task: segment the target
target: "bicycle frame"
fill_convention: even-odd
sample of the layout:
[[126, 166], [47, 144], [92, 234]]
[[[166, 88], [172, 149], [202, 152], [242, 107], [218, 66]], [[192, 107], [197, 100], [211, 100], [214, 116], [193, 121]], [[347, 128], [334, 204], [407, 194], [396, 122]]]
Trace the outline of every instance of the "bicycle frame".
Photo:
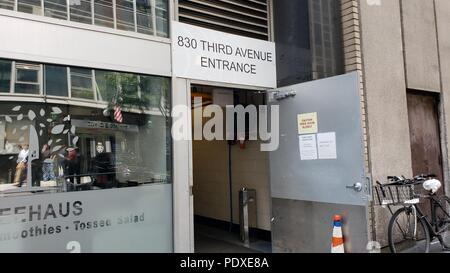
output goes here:
[[432, 238], [437, 237], [446, 229], [440, 230], [439, 229], [438, 225], [437, 212], [439, 208], [445, 215], [447, 220], [446, 222], [450, 223], [450, 215], [446, 210], [439, 200], [434, 196], [429, 196], [425, 197], [428, 198], [430, 203], [431, 211], [431, 216], [430, 214], [431, 221], [431, 223], [427, 216], [428, 215], [425, 215], [418, 205], [414, 204], [406, 207], [414, 207], [418, 217], [423, 218], [430, 232], [431, 239]]

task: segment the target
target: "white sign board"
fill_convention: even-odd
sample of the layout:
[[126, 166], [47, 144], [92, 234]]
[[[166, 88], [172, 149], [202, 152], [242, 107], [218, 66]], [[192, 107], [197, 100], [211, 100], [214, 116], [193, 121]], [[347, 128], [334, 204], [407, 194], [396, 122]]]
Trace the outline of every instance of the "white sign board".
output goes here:
[[332, 133], [326, 133], [318, 134], [317, 137], [318, 149], [319, 159], [337, 159], [336, 135], [336, 133], [334, 132], [330, 132]]
[[220, 32], [173, 21], [172, 24], [172, 43], [173, 73], [175, 77], [201, 80], [253, 86], [268, 88], [276, 88], [276, 67], [275, 44], [271, 42]]
[[300, 135], [299, 137], [299, 141], [300, 157], [302, 161], [307, 160], [316, 160], [318, 157], [317, 146], [316, 141], [316, 137], [315, 133], [310, 135]]

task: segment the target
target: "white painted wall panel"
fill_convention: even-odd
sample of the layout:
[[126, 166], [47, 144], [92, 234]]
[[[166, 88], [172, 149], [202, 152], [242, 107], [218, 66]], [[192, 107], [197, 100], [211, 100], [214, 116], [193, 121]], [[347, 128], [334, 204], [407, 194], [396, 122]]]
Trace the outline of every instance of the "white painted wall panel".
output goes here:
[[52, 24], [50, 19], [45, 18], [38, 20], [26, 19], [29, 15], [22, 18], [5, 15], [4, 11], [0, 16], [0, 58], [20, 59], [39, 62], [63, 64], [74, 66], [83, 66], [87, 67], [156, 75], [171, 76], [171, 55], [170, 44], [146, 39], [99, 31], [95, 30], [95, 27], [89, 26], [86, 29], [68, 26], [71, 23], [57, 24]]

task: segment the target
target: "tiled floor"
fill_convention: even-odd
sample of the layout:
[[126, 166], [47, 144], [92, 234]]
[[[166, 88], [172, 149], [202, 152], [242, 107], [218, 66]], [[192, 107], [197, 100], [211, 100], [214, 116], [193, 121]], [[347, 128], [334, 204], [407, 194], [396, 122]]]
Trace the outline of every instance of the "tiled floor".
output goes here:
[[207, 225], [195, 224], [195, 252], [198, 253], [271, 253], [271, 243], [269, 242], [258, 240], [252, 240], [250, 244], [250, 248], [245, 247], [243, 243], [239, 240], [239, 236], [236, 234], [227, 232], [227, 231], [212, 227], [206, 226]]

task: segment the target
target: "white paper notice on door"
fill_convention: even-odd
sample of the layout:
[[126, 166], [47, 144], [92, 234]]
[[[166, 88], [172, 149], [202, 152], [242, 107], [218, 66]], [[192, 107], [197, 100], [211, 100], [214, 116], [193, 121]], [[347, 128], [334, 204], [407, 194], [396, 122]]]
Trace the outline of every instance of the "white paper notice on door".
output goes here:
[[322, 133], [317, 135], [317, 139], [318, 151], [319, 159], [337, 159], [336, 135], [336, 133], [335, 132], [331, 132], [329, 133]]
[[315, 134], [311, 134], [309, 135], [301, 135], [299, 136], [299, 140], [300, 156], [301, 160], [317, 160], [318, 158], [317, 147], [316, 136]]

